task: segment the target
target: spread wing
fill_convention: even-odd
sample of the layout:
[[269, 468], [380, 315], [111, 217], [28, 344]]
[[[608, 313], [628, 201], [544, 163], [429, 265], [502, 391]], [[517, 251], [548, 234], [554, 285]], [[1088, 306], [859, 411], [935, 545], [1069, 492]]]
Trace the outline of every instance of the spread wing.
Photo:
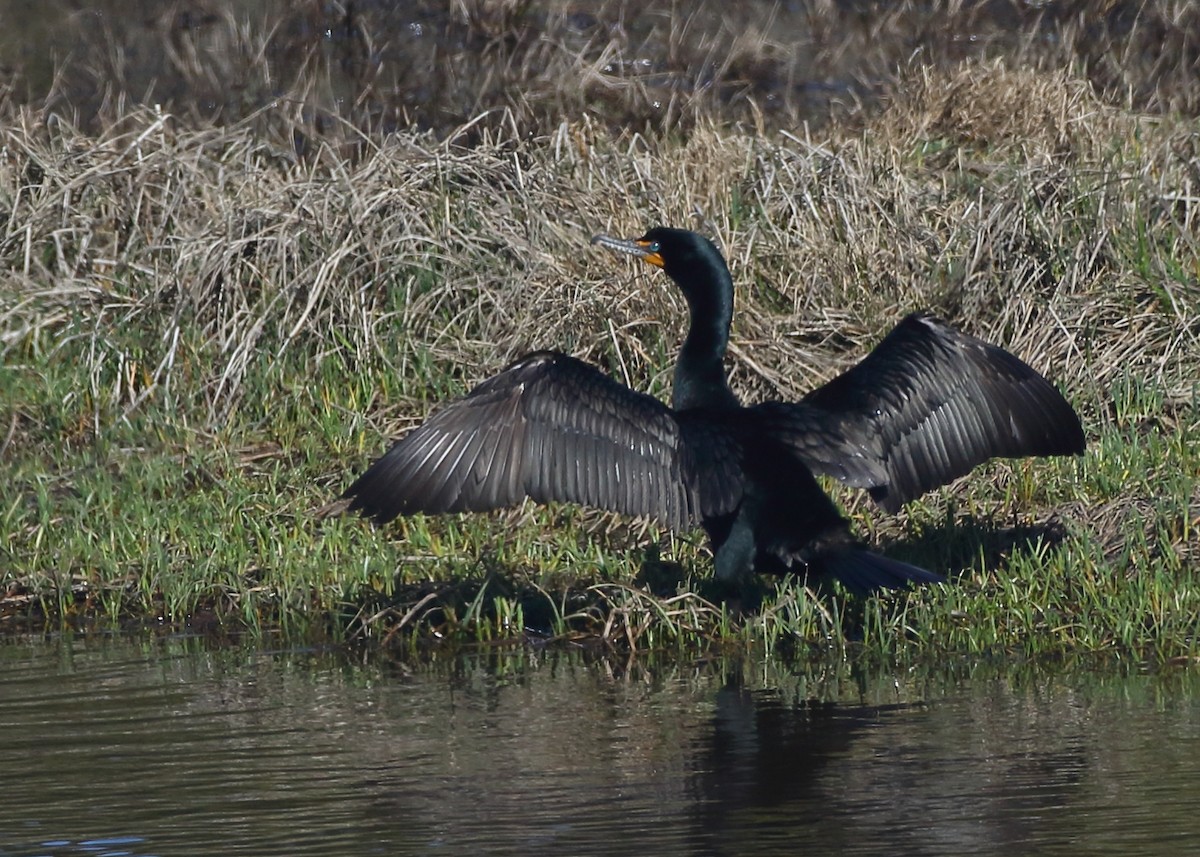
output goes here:
[[[478, 511], [515, 505], [527, 496], [539, 502], [568, 501], [632, 515], [650, 516], [678, 532], [698, 523], [704, 507], [728, 502], [722, 498], [741, 487], [717, 490], [708, 501], [704, 497], [720, 479], [697, 472], [703, 462], [687, 447], [682, 429], [673, 412], [659, 400], [625, 387], [588, 364], [557, 352], [539, 352], [523, 358], [439, 411], [399, 441], [354, 482], [342, 496], [351, 500], [349, 507], [382, 523], [402, 514]], [[698, 433], [689, 427], [686, 434], [695, 439]]]
[[798, 403], [768, 402], [751, 407], [764, 430], [782, 441], [812, 472], [830, 475], [850, 486], [869, 489], [888, 484], [891, 478], [885, 460], [881, 434], [864, 428], [856, 415], [833, 411], [809, 404], [807, 400]]
[[873, 499], [891, 512], [904, 503], [967, 472], [989, 458], [1080, 454], [1086, 443], [1077, 413], [1050, 382], [1009, 352], [958, 332], [928, 315], [910, 314], [858, 364], [793, 405], [776, 403], [760, 406], [776, 431], [814, 471], [831, 475], [850, 485], [869, 488]]

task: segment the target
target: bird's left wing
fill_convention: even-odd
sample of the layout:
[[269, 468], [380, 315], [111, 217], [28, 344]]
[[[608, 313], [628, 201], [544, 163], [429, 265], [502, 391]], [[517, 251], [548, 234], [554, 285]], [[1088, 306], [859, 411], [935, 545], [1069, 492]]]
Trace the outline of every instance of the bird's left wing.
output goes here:
[[958, 332], [926, 314], [906, 316], [859, 364], [807, 395], [800, 403], [762, 405], [779, 435], [813, 471], [832, 475], [851, 485], [869, 488], [873, 499], [890, 511], [931, 489], [964, 474], [989, 458], [1078, 454], [1084, 450], [1085, 439], [1078, 416], [1054, 385], [1010, 352]]

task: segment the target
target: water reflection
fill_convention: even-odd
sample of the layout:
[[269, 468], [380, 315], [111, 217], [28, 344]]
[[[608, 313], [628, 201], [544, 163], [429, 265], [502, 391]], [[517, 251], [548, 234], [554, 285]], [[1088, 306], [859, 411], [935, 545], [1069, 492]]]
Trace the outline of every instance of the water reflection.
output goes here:
[[373, 660], [358, 664], [336, 652], [210, 650], [195, 640], [0, 645], [0, 856], [45, 854], [428, 854], [494, 853], [933, 854], [1184, 852], [1200, 830], [1195, 814], [1200, 743], [1196, 677], [1190, 672], [1129, 676], [1001, 671], [975, 666], [924, 672], [857, 671], [843, 664], [679, 663], [625, 666], [563, 652], [496, 653], [409, 665]]
[[[809, 705], [788, 705], [771, 692], [753, 692], [737, 681], [716, 691], [713, 727], [702, 742], [704, 763], [698, 785], [701, 798], [697, 803], [697, 824], [711, 843], [729, 843], [728, 853], [736, 853], [736, 845], [750, 835], [763, 839], [773, 836], [784, 849], [797, 830], [821, 824], [827, 813], [826, 777], [828, 767], [845, 758], [853, 744], [873, 729], [885, 728], [889, 717], [902, 710], [902, 706], [841, 706], [827, 702]], [[833, 847], [836, 842], [826, 841], [824, 847]]]

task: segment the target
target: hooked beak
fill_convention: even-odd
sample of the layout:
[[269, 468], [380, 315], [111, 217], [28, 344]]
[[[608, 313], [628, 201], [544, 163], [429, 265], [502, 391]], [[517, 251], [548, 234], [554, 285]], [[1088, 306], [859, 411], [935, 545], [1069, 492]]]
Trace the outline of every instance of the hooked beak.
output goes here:
[[632, 240], [622, 239], [602, 234], [593, 235], [590, 244], [599, 245], [611, 251], [633, 255], [645, 262], [660, 268], [665, 267], [665, 261], [658, 249], [657, 243], [640, 239]]

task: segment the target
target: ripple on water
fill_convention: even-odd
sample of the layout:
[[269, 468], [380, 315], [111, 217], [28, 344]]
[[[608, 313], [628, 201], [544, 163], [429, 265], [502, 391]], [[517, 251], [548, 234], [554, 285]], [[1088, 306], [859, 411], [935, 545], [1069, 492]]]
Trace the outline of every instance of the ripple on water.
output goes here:
[[383, 662], [353, 663], [334, 652], [209, 650], [196, 641], [92, 640], [0, 645], [0, 857], [53, 855], [545, 853], [884, 854], [1123, 854], [1185, 849], [1200, 832], [1198, 680], [1187, 671], [1162, 676], [1012, 673], [997, 669], [868, 675], [839, 665], [666, 663], [628, 669], [564, 652], [466, 658], [398, 670]]

